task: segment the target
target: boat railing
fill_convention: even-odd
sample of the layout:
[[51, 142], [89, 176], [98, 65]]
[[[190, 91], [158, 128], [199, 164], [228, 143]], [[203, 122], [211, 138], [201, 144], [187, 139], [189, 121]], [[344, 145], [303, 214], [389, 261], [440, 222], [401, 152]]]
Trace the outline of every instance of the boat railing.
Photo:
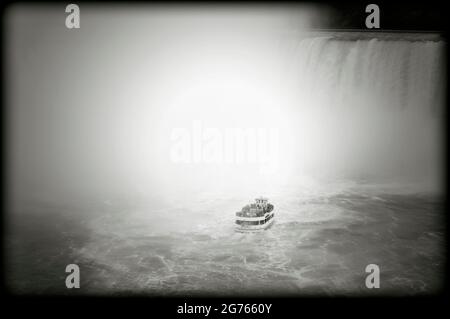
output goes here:
[[256, 211], [247, 211], [243, 212], [243, 211], [236, 212], [236, 216], [241, 217], [263, 217], [265, 213], [264, 210], [260, 210]]

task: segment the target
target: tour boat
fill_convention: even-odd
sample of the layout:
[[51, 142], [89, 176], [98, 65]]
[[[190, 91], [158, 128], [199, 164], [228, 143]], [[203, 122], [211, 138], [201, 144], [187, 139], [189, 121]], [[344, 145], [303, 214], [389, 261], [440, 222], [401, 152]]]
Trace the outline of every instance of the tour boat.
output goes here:
[[255, 203], [250, 204], [245, 206], [242, 210], [236, 213], [236, 231], [251, 231], [267, 229], [274, 221], [274, 206], [268, 202], [267, 198], [260, 197], [255, 199]]

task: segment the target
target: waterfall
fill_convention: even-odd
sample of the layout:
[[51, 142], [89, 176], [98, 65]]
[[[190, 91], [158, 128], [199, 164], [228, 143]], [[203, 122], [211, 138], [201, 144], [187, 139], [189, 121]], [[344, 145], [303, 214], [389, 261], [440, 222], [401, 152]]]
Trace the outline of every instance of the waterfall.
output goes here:
[[292, 121], [296, 123], [296, 145], [298, 149], [296, 156], [302, 170], [316, 174], [352, 177], [400, 178], [436, 184], [439, 176], [443, 174], [444, 124], [446, 75], [445, 70], [445, 42], [437, 36], [421, 35], [382, 34], [375, 37], [366, 37], [364, 33], [352, 34], [338, 34], [313, 36], [290, 42], [289, 56], [286, 60], [290, 91], [294, 93], [291, 111], [295, 114]]

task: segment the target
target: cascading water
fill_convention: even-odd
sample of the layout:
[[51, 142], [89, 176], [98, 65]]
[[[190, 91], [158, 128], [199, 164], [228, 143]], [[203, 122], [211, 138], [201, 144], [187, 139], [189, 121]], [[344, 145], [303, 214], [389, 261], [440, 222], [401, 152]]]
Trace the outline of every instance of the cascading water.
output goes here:
[[300, 164], [300, 171], [350, 178], [368, 177], [375, 180], [388, 178], [399, 181], [422, 182], [437, 191], [441, 186], [439, 178], [442, 174], [444, 109], [446, 80], [445, 67], [445, 42], [436, 34], [378, 34], [372, 38], [361, 32], [344, 32], [330, 34], [323, 33], [290, 42], [285, 67], [289, 75], [286, 84], [292, 94], [291, 112], [295, 123], [296, 158]]
[[[442, 106], [443, 90], [445, 86], [444, 72], [444, 41], [435, 40], [400, 40], [382, 39], [352, 40], [329, 37], [315, 37], [300, 41], [294, 52], [296, 58], [292, 67], [298, 74], [303, 86], [310, 90], [315, 97], [332, 98], [329, 105], [335, 107], [342, 106], [349, 103], [363, 107], [370, 105], [385, 108], [399, 108], [416, 109], [424, 114], [436, 113], [438, 107]], [[372, 102], [369, 97], [379, 98]]]

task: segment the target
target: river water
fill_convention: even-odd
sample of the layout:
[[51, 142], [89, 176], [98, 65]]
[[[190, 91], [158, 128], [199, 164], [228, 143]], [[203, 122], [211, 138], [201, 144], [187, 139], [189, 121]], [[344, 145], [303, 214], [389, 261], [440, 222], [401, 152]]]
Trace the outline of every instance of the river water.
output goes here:
[[[210, 194], [191, 200], [189, 206], [174, 204], [141, 206], [106, 202], [89, 212], [84, 208], [73, 214], [74, 207], [39, 207], [41, 215], [22, 213], [18, 221], [13, 223], [8, 249], [11, 265], [8, 278], [14, 293], [68, 293], [64, 286], [65, 264], [76, 263], [81, 267], [81, 294], [214, 295], [315, 295], [408, 295], [437, 293], [441, 287], [443, 278], [445, 232], [443, 198], [427, 194], [354, 186], [333, 192], [313, 193], [303, 190], [281, 193], [270, 199], [275, 206], [276, 222], [270, 229], [257, 233], [238, 233], [234, 230], [233, 219], [234, 211], [247, 201], [243, 198], [210, 198]], [[369, 264], [378, 264], [381, 272], [381, 290], [365, 289], [365, 267]]]

